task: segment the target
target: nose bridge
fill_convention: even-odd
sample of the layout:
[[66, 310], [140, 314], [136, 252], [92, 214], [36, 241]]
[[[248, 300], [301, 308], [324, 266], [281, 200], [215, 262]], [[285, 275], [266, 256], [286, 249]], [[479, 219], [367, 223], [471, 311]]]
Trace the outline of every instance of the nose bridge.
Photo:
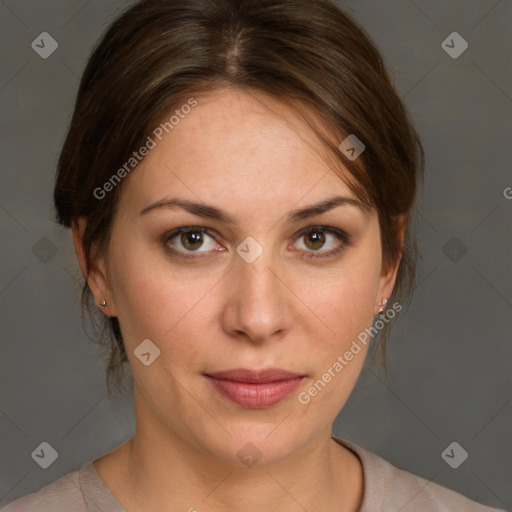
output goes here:
[[268, 295], [275, 297], [277, 292], [276, 287], [275, 268], [276, 264], [275, 262], [276, 258], [269, 249], [263, 253], [253, 261], [249, 262], [244, 260], [236, 262], [235, 273], [239, 275], [244, 288], [251, 294], [256, 293], [263, 296]]
[[226, 324], [225, 328], [231, 331], [243, 332], [254, 341], [261, 341], [280, 331], [288, 328], [291, 315], [289, 310], [290, 304], [286, 289], [275, 275], [279, 273], [278, 256], [270, 246], [266, 247], [251, 237], [247, 237], [236, 249], [237, 255], [233, 264], [234, 266], [230, 279], [230, 287], [232, 291], [225, 313]]

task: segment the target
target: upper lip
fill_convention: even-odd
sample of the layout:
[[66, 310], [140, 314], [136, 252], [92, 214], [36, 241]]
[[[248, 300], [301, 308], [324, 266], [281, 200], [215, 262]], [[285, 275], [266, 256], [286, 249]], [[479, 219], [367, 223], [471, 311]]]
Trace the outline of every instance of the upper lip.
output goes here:
[[251, 383], [269, 383], [271, 382], [289, 380], [304, 377], [304, 375], [277, 368], [272, 368], [261, 371], [242, 368], [238, 368], [234, 369], [212, 373], [207, 373], [206, 375], [213, 378], [238, 382]]

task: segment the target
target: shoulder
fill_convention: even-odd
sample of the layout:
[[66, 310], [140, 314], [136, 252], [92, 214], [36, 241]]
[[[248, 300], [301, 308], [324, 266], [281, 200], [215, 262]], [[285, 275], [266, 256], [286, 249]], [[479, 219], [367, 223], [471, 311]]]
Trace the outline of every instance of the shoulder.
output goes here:
[[102, 481], [95, 468], [92, 460], [83, 465], [78, 471], [70, 472], [52, 483], [45, 486], [39, 490], [15, 500], [2, 509], [2, 512], [54, 512], [63, 510], [77, 512], [125, 512], [125, 510]]
[[61, 509], [65, 505], [67, 510], [72, 510], [75, 512], [88, 512], [80, 489], [79, 478], [79, 471], [75, 471], [67, 474], [52, 483], [45, 486], [37, 491], [22, 497], [12, 502], [2, 509], [2, 512], [54, 512]]
[[385, 512], [397, 511], [410, 512], [421, 510], [427, 510], [431, 512], [452, 512], [456, 510], [463, 510], [467, 512], [503, 512], [498, 509], [487, 506], [472, 500], [457, 492], [414, 474], [398, 468], [376, 454], [366, 450], [354, 443], [338, 437], [333, 437], [336, 441], [355, 452], [358, 456], [362, 463], [365, 481], [363, 499], [360, 512], [380, 511]]

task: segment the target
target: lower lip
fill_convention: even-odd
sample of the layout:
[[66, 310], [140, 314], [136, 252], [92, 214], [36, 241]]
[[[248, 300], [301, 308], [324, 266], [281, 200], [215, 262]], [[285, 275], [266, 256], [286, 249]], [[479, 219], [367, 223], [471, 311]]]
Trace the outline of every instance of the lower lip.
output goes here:
[[301, 384], [303, 377], [298, 377], [293, 379], [266, 383], [246, 383], [220, 379], [207, 376], [208, 379], [219, 393], [238, 405], [248, 408], [259, 409], [272, 406], [282, 401], [288, 396]]

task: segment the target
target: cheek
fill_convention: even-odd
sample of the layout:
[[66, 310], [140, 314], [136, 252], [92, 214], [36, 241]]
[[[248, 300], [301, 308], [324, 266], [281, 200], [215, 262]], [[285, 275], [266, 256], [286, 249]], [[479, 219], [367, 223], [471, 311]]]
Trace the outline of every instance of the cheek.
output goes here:
[[[170, 263], [157, 251], [144, 251], [142, 243], [138, 245], [134, 243], [129, 250], [112, 251], [111, 282], [117, 314], [121, 322], [127, 346], [136, 345], [148, 337], [159, 346], [167, 340], [172, 338], [186, 326], [189, 331], [195, 328], [196, 323], [190, 321], [190, 317], [201, 310], [202, 300], [212, 286], [209, 278], [200, 280], [182, 277], [184, 273]], [[120, 241], [116, 246], [122, 248], [127, 246]]]
[[379, 265], [370, 259], [361, 258], [356, 262], [346, 267], [346, 271], [340, 272], [325, 282], [322, 289], [316, 287], [316, 292], [311, 297], [311, 307], [328, 327], [321, 331], [327, 334], [322, 337], [322, 343], [315, 339], [314, 364], [315, 373], [308, 386], [299, 397], [299, 404], [310, 403], [312, 407], [307, 407], [301, 412], [305, 415], [314, 414], [332, 418], [342, 409], [353, 389], [362, 369], [370, 342], [370, 338], [364, 331], [372, 326], [375, 295], [379, 277]]
[[353, 252], [338, 269], [320, 279], [312, 280], [306, 278], [302, 285], [303, 289], [308, 289], [307, 302], [311, 309], [329, 328], [324, 330], [329, 333], [337, 346], [350, 344], [351, 340], [372, 323], [374, 311], [376, 294], [379, 282], [380, 272], [380, 258], [372, 255], [372, 246], [364, 251]]
[[[205, 304], [201, 300], [210, 287], [202, 289], [194, 288], [190, 290], [190, 285], [176, 278], [163, 280], [159, 274], [145, 265], [133, 267], [131, 272], [124, 272], [120, 267], [117, 281], [116, 306], [121, 323], [123, 336], [132, 371], [141, 386], [145, 389], [152, 389], [151, 393], [154, 397], [173, 390], [174, 400], [178, 399], [175, 394], [178, 389], [169, 378], [173, 375], [180, 382], [187, 378], [189, 372], [205, 357], [207, 328], [201, 322], [201, 317], [205, 317], [203, 309]], [[161, 351], [155, 366], [144, 367], [133, 353], [144, 339], [150, 339]], [[135, 262], [126, 259], [126, 269]]]

